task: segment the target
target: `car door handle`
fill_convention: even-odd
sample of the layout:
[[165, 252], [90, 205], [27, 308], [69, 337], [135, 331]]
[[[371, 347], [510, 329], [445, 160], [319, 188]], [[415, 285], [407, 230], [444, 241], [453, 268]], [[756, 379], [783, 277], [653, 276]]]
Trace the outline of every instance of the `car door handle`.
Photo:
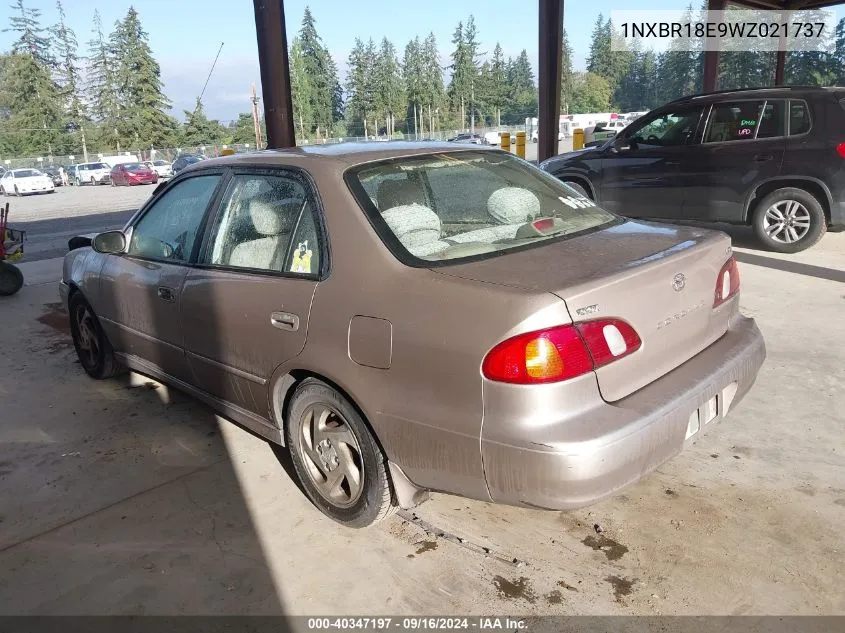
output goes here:
[[677, 160], [673, 161], [667, 161], [664, 163], [668, 166], [677, 166], [681, 164], [681, 161]]
[[756, 162], [765, 162], [773, 159], [774, 157], [773, 155], [765, 154], [759, 154], [754, 156], [755, 163]]
[[159, 287], [157, 290], [158, 297], [165, 301], [170, 302], [175, 302], [175, 292], [172, 288], [164, 287]]
[[297, 315], [287, 312], [271, 312], [270, 319], [271, 325], [279, 329], [290, 331], [294, 331], [298, 330], [299, 324], [299, 318]]

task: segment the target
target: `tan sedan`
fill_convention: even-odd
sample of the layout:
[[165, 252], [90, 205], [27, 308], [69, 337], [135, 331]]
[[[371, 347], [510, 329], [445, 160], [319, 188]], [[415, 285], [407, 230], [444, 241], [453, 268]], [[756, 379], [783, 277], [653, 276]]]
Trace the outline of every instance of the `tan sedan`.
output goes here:
[[739, 277], [728, 237], [720, 232], [627, 220], [604, 210], [527, 162], [495, 149], [451, 144], [380, 143], [336, 145], [234, 156], [199, 162], [162, 186], [122, 231], [72, 239], [61, 285], [81, 366], [94, 378], [108, 378], [125, 367], [183, 389], [270, 441], [287, 446], [304, 488], [315, 505], [337, 521], [360, 528], [386, 516], [395, 506], [413, 507], [434, 491], [535, 508], [562, 509], [588, 505], [638, 480], [724, 417], [750, 389], [766, 353], [755, 322], [739, 314]]

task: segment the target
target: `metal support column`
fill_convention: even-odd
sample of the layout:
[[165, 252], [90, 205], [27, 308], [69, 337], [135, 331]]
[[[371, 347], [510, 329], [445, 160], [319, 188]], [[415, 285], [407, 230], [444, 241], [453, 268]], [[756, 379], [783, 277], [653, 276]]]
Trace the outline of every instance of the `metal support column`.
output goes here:
[[538, 75], [539, 89], [538, 145], [537, 158], [538, 163], [558, 153], [558, 140], [560, 112], [561, 67], [564, 0], [539, 0], [539, 71]]
[[258, 49], [268, 148], [279, 148], [294, 147], [296, 143], [294, 128], [284, 8], [284, 0], [254, 0], [254, 6]]
[[[705, 50], [704, 55], [703, 84], [703, 92], [714, 92], [717, 88], [718, 69], [720, 58], [720, 54], [719, 50]], [[727, 0], [708, 0], [708, 11], [721, 11], [725, 10]]]

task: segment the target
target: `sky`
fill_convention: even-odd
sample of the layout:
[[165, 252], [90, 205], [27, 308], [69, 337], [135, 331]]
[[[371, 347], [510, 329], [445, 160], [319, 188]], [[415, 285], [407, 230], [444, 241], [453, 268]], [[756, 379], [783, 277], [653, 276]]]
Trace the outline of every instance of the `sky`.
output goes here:
[[[223, 48], [203, 98], [207, 116], [225, 121], [236, 119], [238, 112], [249, 112], [251, 84], [255, 83], [260, 96], [260, 81], [252, 0], [63, 0], [68, 24], [75, 30], [83, 55], [90, 40], [94, 10], [99, 10], [106, 32], [110, 31], [115, 21], [123, 17], [131, 4], [138, 11], [153, 52], [160, 64], [165, 91], [173, 103], [173, 114], [182, 119], [182, 111], [194, 107], [221, 42]], [[381, 40], [385, 36], [394, 43], [401, 58], [406, 43], [418, 35], [422, 38], [434, 31], [444, 67], [452, 48], [451, 38], [458, 21], [465, 21], [471, 13], [475, 18], [482, 53], [491, 53], [497, 41], [507, 56], [516, 56], [525, 48], [537, 73], [538, 0], [426, 0], [414, 2], [398, 0], [284, 0], [289, 42], [299, 29], [305, 7], [310, 5], [318, 32], [337, 63], [342, 80], [346, 72], [348, 55], [356, 38]], [[565, 1], [564, 25], [574, 51], [574, 70], [584, 70], [592, 30], [599, 13], [632, 8], [632, 0]], [[25, 6], [41, 9], [43, 25], [53, 24], [57, 20], [56, 0], [24, 0]], [[689, 0], [646, 0], [647, 9], [679, 9], [689, 4]], [[8, 25], [13, 0], [0, 0], [0, 29]], [[14, 38], [13, 34], [0, 32], [0, 51], [7, 51]]]

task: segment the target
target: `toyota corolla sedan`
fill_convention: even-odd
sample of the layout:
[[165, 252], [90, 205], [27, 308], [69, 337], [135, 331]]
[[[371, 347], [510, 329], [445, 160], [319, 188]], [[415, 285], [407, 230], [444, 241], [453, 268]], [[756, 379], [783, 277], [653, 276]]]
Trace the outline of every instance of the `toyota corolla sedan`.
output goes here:
[[14, 195], [18, 196], [43, 193], [53, 193], [55, 189], [52, 179], [41, 171], [37, 169], [14, 169], [6, 172], [0, 180], [0, 193], [7, 195]]
[[225, 157], [194, 164], [160, 187], [122, 230], [72, 239], [60, 287], [80, 364], [93, 378], [106, 379], [127, 368], [191, 393], [233, 421], [288, 449], [304, 490], [317, 508], [341, 523], [359, 528], [386, 517], [394, 507], [413, 507], [434, 491], [532, 508], [565, 509], [589, 505], [639, 480], [717, 424], [735, 407], [752, 386], [765, 357], [765, 344], [754, 321], [739, 314], [740, 279], [729, 238], [722, 232], [628, 220], [603, 209], [548, 174], [506, 152], [472, 145], [395, 143], [329, 145]]

